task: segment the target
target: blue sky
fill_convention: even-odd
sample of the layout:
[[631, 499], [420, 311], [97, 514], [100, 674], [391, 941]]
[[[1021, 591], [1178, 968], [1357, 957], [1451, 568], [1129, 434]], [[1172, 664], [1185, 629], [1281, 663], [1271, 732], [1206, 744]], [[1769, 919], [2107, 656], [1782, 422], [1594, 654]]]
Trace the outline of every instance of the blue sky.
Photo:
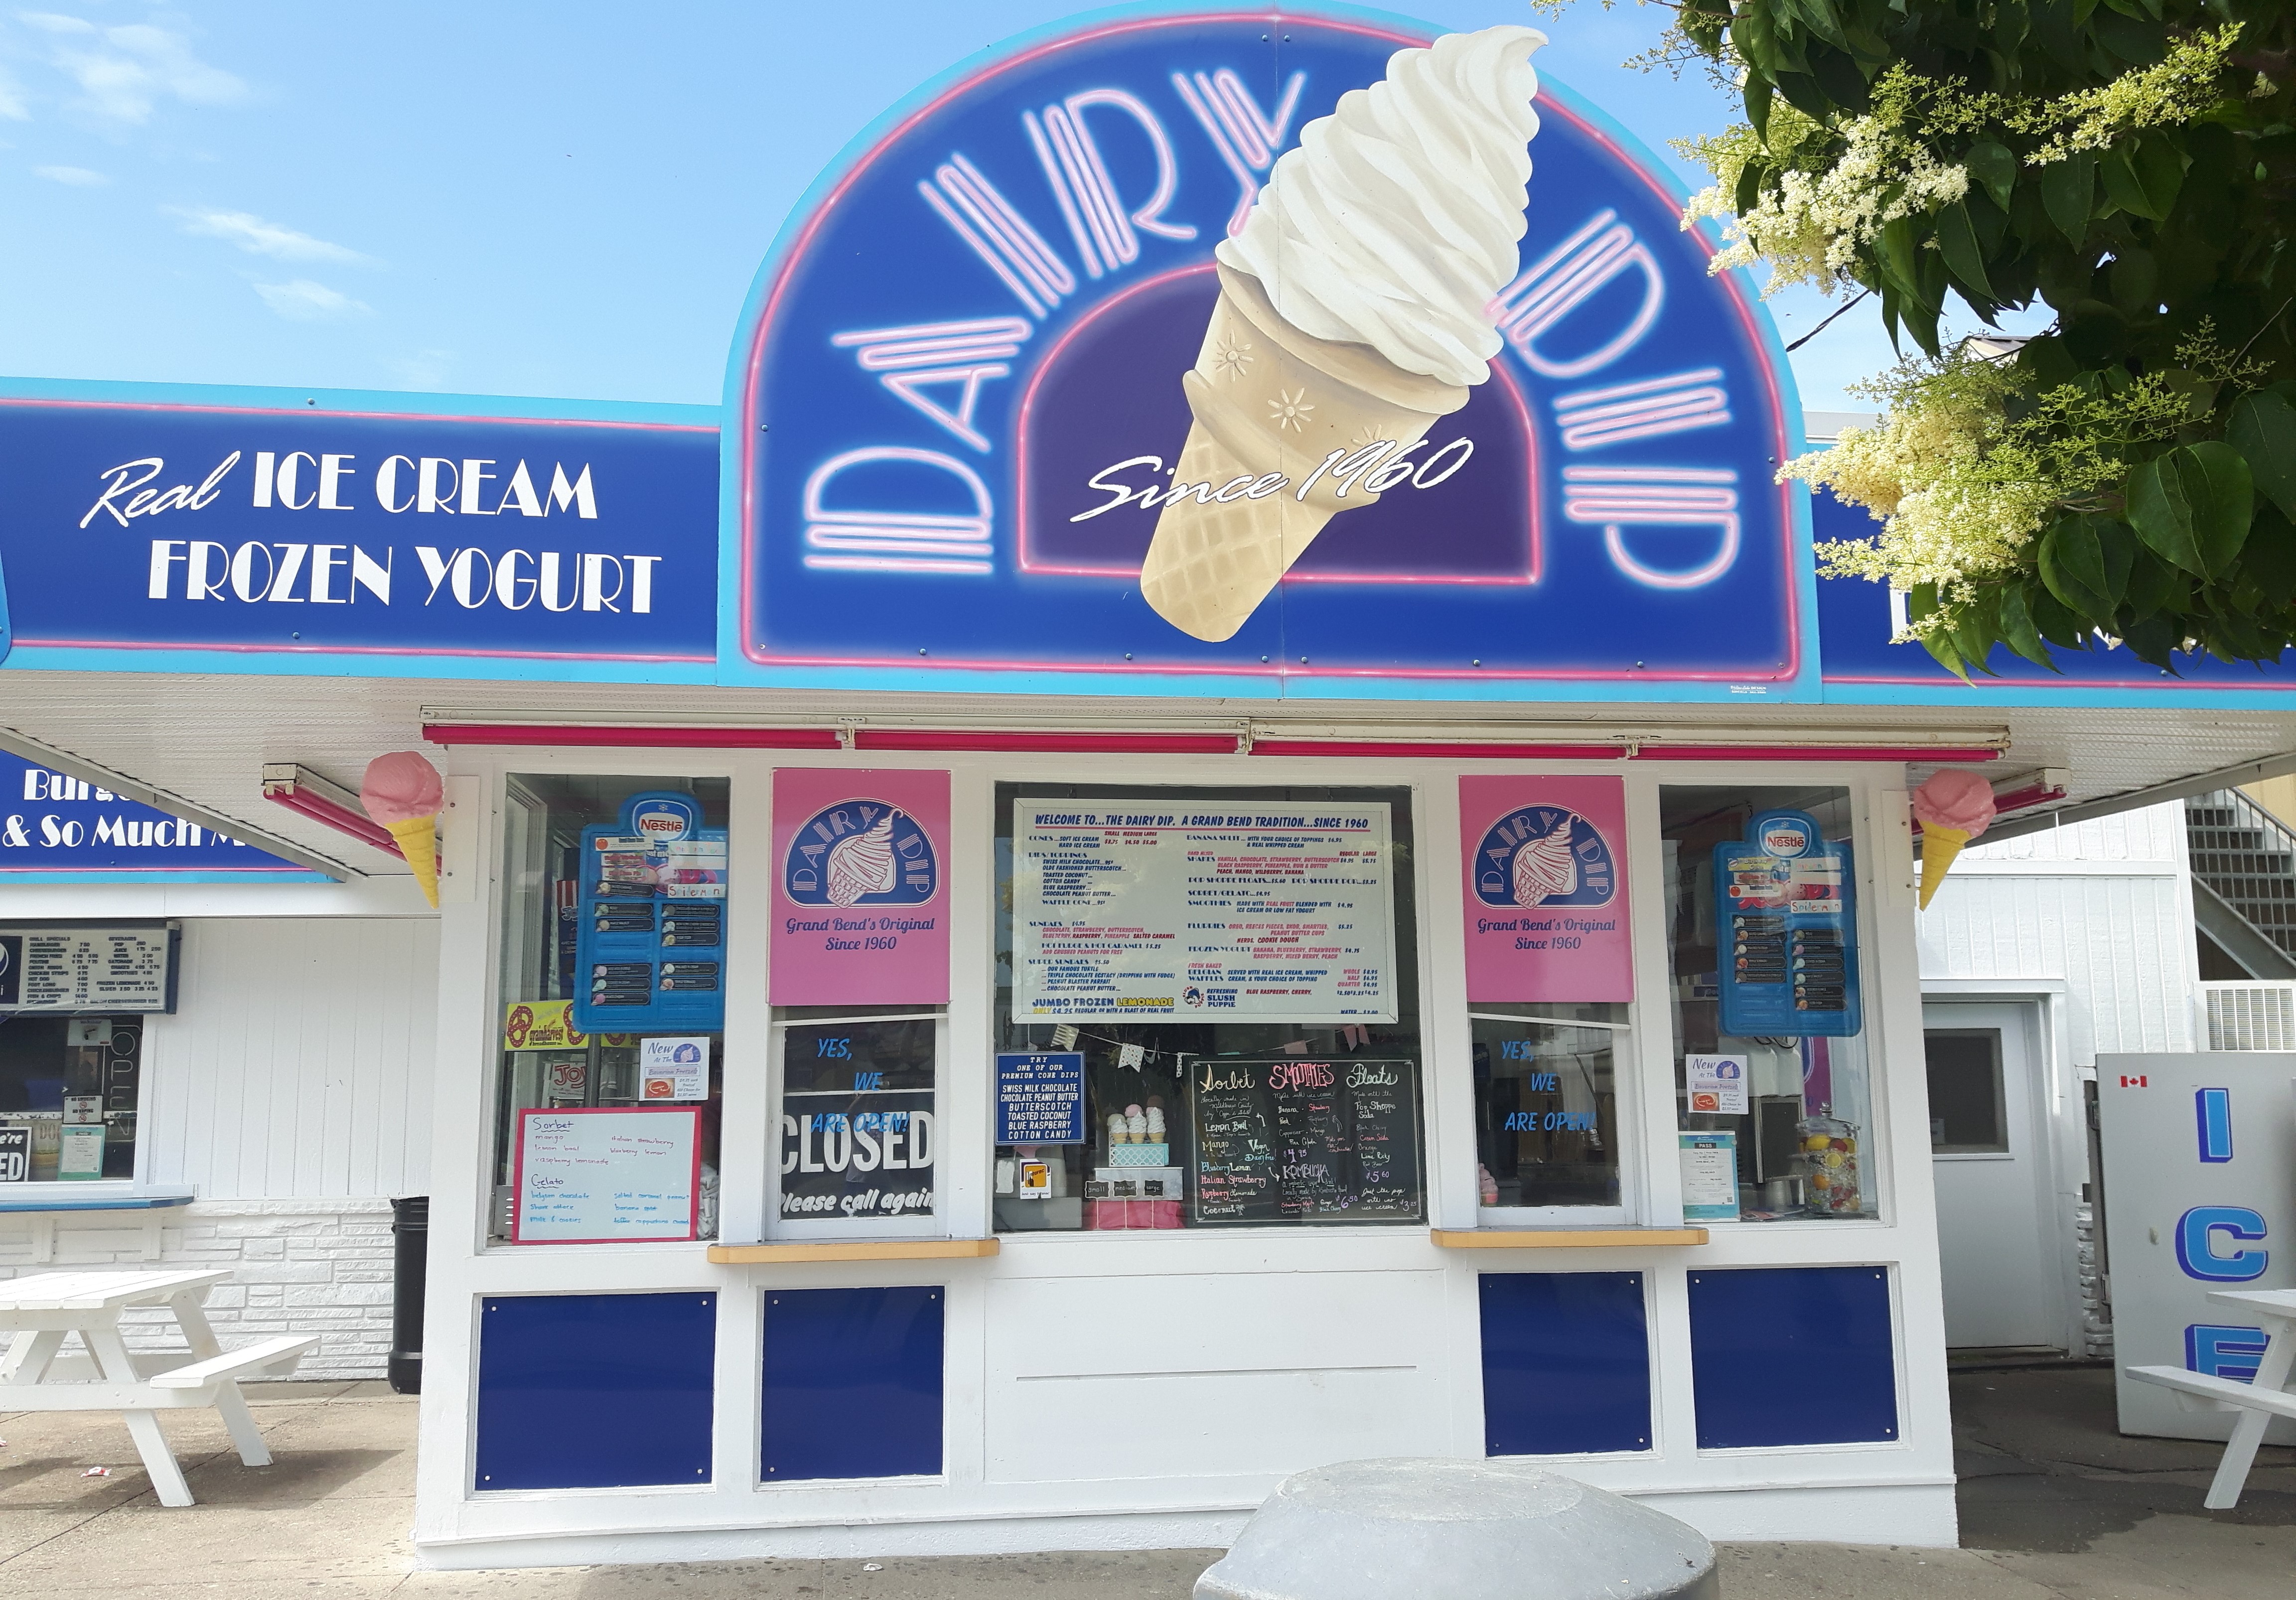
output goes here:
[[[977, 50], [1086, 8], [1037, 0], [697, 0], [640, 6], [580, 0], [333, 0], [170, 5], [102, 1], [0, 16], [0, 373], [20, 376], [406, 390], [716, 404], [736, 316], [761, 258], [791, 206], [849, 139], [907, 91]], [[1619, 64], [1655, 39], [1667, 12], [1581, 0], [1540, 24], [1554, 39], [1538, 63], [1662, 152], [1667, 139], [1719, 128], [1732, 108], [1702, 77], [1633, 73]], [[1856, 406], [1841, 388], [1894, 359], [1868, 306], [1852, 312], [1794, 357], [1806, 406]], [[1521, 0], [1424, 0], [1390, 8], [1452, 29], [1531, 19]], [[1831, 308], [1800, 292], [1770, 302], [1789, 341]]]

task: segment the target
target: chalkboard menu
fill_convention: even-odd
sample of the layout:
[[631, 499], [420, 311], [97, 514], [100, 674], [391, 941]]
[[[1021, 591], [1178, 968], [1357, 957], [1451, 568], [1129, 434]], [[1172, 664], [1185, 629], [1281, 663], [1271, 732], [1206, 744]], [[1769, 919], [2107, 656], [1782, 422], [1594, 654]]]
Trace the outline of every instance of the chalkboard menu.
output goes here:
[[1401, 1059], [1315, 1060], [1290, 1055], [1263, 1059], [1201, 1058], [1189, 1065], [1188, 1104], [1193, 1135], [1190, 1219], [1193, 1226], [1414, 1221], [1423, 1218], [1416, 1063]]

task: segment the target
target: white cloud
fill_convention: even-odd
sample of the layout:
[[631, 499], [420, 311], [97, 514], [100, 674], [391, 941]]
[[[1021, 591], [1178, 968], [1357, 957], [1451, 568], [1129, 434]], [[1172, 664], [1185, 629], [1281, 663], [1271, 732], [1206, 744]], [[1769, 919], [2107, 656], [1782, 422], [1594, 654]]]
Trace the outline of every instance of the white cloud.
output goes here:
[[0, 118], [20, 121], [29, 120], [31, 115], [29, 104], [20, 87], [4, 70], [0, 70]]
[[171, 207], [165, 209], [180, 218], [184, 231], [196, 235], [221, 239], [247, 252], [288, 261], [320, 261], [356, 262], [365, 259], [358, 252], [246, 212], [202, 208]]
[[384, 358], [384, 366], [407, 387], [417, 390], [438, 390], [444, 385], [457, 359], [455, 351], [439, 349], [425, 349], [411, 354]]
[[[236, 76], [198, 59], [186, 36], [149, 23], [100, 27], [78, 18], [54, 13], [23, 12], [19, 20], [52, 37], [49, 63], [74, 82], [79, 92], [73, 107], [107, 122], [134, 126], [147, 122], [160, 101], [170, 98], [190, 104], [221, 105], [242, 97], [247, 86]], [[6, 114], [7, 96], [0, 90], [0, 114]]]
[[286, 320], [311, 322], [339, 320], [352, 316], [372, 315], [372, 308], [321, 283], [304, 278], [283, 283], [269, 284], [258, 283], [252, 286], [273, 312]]
[[105, 174], [84, 168], [73, 166], [41, 166], [32, 168], [35, 176], [65, 185], [86, 187], [106, 185], [112, 180]]

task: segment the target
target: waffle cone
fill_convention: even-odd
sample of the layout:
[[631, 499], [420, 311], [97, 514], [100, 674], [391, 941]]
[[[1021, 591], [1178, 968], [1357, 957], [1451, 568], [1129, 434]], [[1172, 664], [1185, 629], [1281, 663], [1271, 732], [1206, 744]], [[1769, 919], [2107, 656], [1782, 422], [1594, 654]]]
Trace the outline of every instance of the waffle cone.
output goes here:
[[1336, 478], [1324, 465], [1332, 451], [1346, 458], [1378, 440], [1393, 440], [1396, 449], [1371, 463], [1372, 472], [1423, 439], [1432, 423], [1464, 405], [1470, 390], [1397, 367], [1366, 346], [1319, 340], [1295, 328], [1278, 314], [1257, 279], [1222, 266], [1221, 290], [1195, 365], [1182, 380], [1194, 421], [1174, 472], [1174, 489], [1187, 485], [1194, 491], [1164, 504], [1141, 575], [1142, 595], [1166, 620], [1195, 637], [1216, 643], [1232, 637], [1335, 514], [1378, 501], [1358, 472]]
[[1972, 836], [1967, 831], [1949, 827], [1924, 825], [1922, 836], [1922, 880], [1918, 904], [1920, 909], [1925, 910], [1959, 854]]
[[430, 905], [435, 909], [439, 905], [437, 866], [436, 817], [423, 817], [384, 825], [407, 861]]

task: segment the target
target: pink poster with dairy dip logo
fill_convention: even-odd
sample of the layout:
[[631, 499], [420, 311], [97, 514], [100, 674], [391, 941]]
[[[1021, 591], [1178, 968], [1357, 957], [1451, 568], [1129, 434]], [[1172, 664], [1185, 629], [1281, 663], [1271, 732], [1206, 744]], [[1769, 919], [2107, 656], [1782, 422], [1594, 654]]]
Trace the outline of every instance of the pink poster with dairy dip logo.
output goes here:
[[769, 945], [769, 1001], [775, 1005], [939, 1005], [949, 998], [949, 951], [945, 882], [949, 810], [949, 775], [945, 771], [780, 768], [773, 777], [774, 921]]
[[1608, 775], [1546, 776], [1507, 775], [1461, 778], [1462, 839], [1467, 851], [1464, 919], [1469, 1003], [1622, 1002], [1633, 999], [1632, 944], [1625, 875], [1626, 850], [1624, 779]]

